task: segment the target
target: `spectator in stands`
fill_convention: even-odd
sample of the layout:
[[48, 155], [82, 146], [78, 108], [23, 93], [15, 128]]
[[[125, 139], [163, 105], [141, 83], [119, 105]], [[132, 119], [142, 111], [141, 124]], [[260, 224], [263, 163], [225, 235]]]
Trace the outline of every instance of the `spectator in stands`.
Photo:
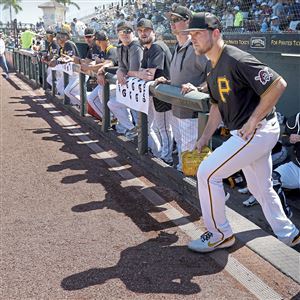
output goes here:
[[91, 22], [89, 24], [89, 28], [90, 28], [94, 29], [95, 33], [96, 31], [100, 31], [102, 29], [102, 25], [97, 21], [97, 18], [93, 17], [92, 19], [91, 17]]
[[36, 33], [28, 29], [27, 29], [22, 33], [21, 34], [21, 38], [20, 36], [21, 41], [21, 45], [23, 49], [31, 49], [32, 45], [32, 41], [33, 41], [36, 35]]
[[[141, 46], [138, 42], [134, 34], [132, 24], [126, 21], [122, 21], [117, 25], [116, 30], [118, 34], [118, 37], [121, 43], [117, 49], [118, 63], [117, 77], [118, 83], [123, 85], [127, 83], [126, 82], [127, 77], [133, 77], [136, 71], [140, 70], [143, 51]], [[128, 107], [121, 103], [117, 102], [115, 98], [111, 97], [108, 103], [108, 106], [114, 115], [118, 119], [118, 123], [116, 127], [118, 133], [122, 133], [123, 134], [130, 139], [134, 138], [138, 134], [135, 126], [137, 120], [134, 120], [133, 117], [137, 113], [132, 113]]]
[[279, 17], [277, 16], [273, 16], [270, 18], [271, 22], [270, 31], [279, 33], [281, 32], [280, 28], [280, 24]]
[[272, 7], [273, 14], [274, 16], [278, 16], [280, 18], [285, 15], [284, 6], [283, 4], [283, 0], [277, 0], [276, 4], [273, 6]]
[[224, 12], [222, 18], [222, 23], [224, 27], [228, 29], [233, 27], [234, 23], [234, 16], [230, 9], [228, 7]]
[[77, 18], [73, 18], [73, 19], [70, 25], [71, 27], [71, 33], [73, 36], [77, 36], [78, 34], [76, 30], [76, 28]]
[[3, 37], [3, 33], [4, 32], [0, 31], [0, 66], [3, 70], [4, 72], [4, 76], [7, 80], [9, 77], [9, 72], [6, 60], [5, 53], [5, 43]]
[[239, 6], [235, 6], [234, 9], [234, 27], [242, 27], [243, 25], [243, 15], [241, 11], [240, 12], [240, 8]]

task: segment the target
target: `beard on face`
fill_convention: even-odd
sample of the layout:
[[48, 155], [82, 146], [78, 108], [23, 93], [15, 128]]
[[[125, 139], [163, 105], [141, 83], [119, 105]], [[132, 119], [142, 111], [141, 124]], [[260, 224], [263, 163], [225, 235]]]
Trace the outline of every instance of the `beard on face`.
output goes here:
[[152, 43], [153, 39], [153, 37], [151, 36], [144, 38], [140, 38], [139, 36], [139, 41], [141, 45], [149, 44]]

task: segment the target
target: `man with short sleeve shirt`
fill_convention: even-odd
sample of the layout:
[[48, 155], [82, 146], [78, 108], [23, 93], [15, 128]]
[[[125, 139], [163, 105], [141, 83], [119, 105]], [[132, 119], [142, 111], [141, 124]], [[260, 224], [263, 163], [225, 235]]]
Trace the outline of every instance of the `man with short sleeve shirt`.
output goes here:
[[54, 65], [55, 60], [59, 57], [60, 47], [55, 39], [55, 34], [54, 30], [50, 29], [47, 29], [46, 32], [46, 39], [48, 43], [46, 57], [42, 57], [42, 62], [47, 64], [48, 65], [47, 72], [47, 78], [46, 80], [49, 85], [52, 86], [52, 70], [51, 65]]
[[[74, 57], [79, 57], [79, 52], [75, 43], [70, 40], [70, 32], [64, 29], [59, 32], [58, 32], [56, 36], [57, 42], [59, 44], [60, 48], [58, 61], [61, 63], [66, 63], [74, 61]], [[64, 93], [64, 78], [62, 72], [56, 72], [56, 76], [57, 82], [56, 86], [59, 97], [63, 97]], [[69, 76], [69, 82], [73, 82], [76, 78], [77, 77], [78, 79], [78, 74], [74, 74], [73, 76]], [[78, 101], [77, 101], [73, 104], [77, 104]]]
[[[118, 47], [117, 50], [118, 63], [117, 78], [119, 84], [125, 84], [127, 77], [134, 76], [133, 72], [137, 71], [140, 69], [143, 51], [141, 46], [135, 37], [132, 25], [130, 22], [122, 21], [117, 24], [117, 29], [118, 37], [121, 43]], [[137, 114], [134, 110], [130, 110], [127, 106], [117, 101], [115, 97], [111, 97], [108, 103], [108, 107], [109, 107], [111, 111], [118, 120], [116, 127], [117, 132], [124, 134], [130, 139], [134, 138], [137, 134], [136, 128], [135, 126], [137, 122]]]
[[188, 246], [191, 250], [199, 252], [210, 252], [220, 248], [226, 248], [232, 246], [235, 242], [235, 238], [225, 214], [225, 194], [222, 180], [242, 169], [250, 191], [261, 205], [263, 212], [273, 231], [279, 240], [292, 247], [300, 243], [299, 231], [285, 214], [279, 197], [272, 187], [272, 168], [271, 151], [279, 137], [279, 124], [275, 112], [275, 106], [287, 85], [283, 78], [270, 68], [249, 54], [233, 46], [225, 45], [221, 32], [221, 23], [217, 17], [209, 13], [198, 13], [193, 15], [187, 31], [191, 34], [193, 44], [196, 54], [206, 54], [211, 61], [212, 68], [207, 78], [207, 82], [212, 101], [208, 122], [201, 137], [196, 144], [199, 151], [206, 145], [219, 125], [223, 121], [226, 127], [230, 129], [231, 137], [219, 147], [215, 149], [211, 155], [200, 164], [197, 174], [198, 188], [202, 214], [207, 231], [201, 235], [199, 239], [190, 242]]
[[[134, 76], [141, 79], [148, 81], [158, 78], [162, 76], [168, 79], [169, 77], [171, 54], [170, 50], [164, 42], [155, 40], [155, 34], [152, 22], [147, 19], [141, 19], [137, 24], [137, 29], [140, 42], [144, 47], [143, 57], [140, 71], [135, 72]], [[150, 125], [150, 146], [155, 154], [168, 164], [172, 164], [173, 135], [170, 123], [171, 119], [171, 105], [153, 97], [153, 104], [151, 109], [149, 109], [148, 122]]]
[[98, 84], [92, 92], [88, 94], [87, 99], [88, 103], [93, 109], [96, 113], [98, 118], [103, 118], [103, 104], [102, 100], [103, 88], [102, 88], [105, 83], [105, 68], [112, 67], [117, 65], [117, 48], [111, 44], [106, 32], [102, 31], [100, 32], [96, 32], [95, 37], [95, 41], [96, 45], [99, 49], [99, 53], [92, 53], [93, 60], [93, 64], [91, 64], [86, 67], [82, 68], [82, 70], [91, 70], [97, 72], [97, 82]]

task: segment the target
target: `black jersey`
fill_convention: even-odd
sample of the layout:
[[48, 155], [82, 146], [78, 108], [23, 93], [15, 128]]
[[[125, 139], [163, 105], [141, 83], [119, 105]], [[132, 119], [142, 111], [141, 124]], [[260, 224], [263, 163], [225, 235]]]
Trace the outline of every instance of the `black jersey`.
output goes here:
[[208, 87], [212, 103], [217, 103], [225, 126], [231, 130], [240, 129], [247, 121], [259, 103], [261, 97], [277, 79], [281, 78], [277, 73], [248, 53], [241, 50], [233, 46], [225, 45], [223, 50], [215, 67], [212, 68], [207, 78]]
[[[165, 43], [161, 41], [155, 41], [148, 50], [145, 46], [144, 50], [143, 57], [141, 64], [141, 67], [145, 69], [148, 68], [156, 68], [154, 79], [163, 76], [168, 79], [169, 79], [170, 62], [172, 57], [171, 53], [169, 49]], [[161, 101], [153, 97], [154, 106], [157, 112], [162, 112], [167, 111], [171, 109], [171, 104]]]
[[66, 41], [66, 42], [63, 48], [60, 49], [60, 54], [64, 54], [70, 56], [75, 56], [79, 57], [80, 56], [79, 53], [78, 49], [76, 45], [76, 44], [71, 41]]
[[47, 51], [48, 56], [51, 58], [55, 56], [58, 56], [59, 54], [60, 47], [56, 41], [52, 41], [52, 42], [48, 44]]
[[88, 46], [86, 57], [87, 59], [94, 60], [101, 55], [102, 52], [100, 48], [94, 43], [91, 47]]
[[117, 66], [118, 64], [117, 52], [117, 48], [115, 46], [111, 45], [109, 45], [106, 49], [105, 51], [102, 51], [99, 57], [100, 58], [104, 60], [108, 60], [112, 61], [114, 66]]

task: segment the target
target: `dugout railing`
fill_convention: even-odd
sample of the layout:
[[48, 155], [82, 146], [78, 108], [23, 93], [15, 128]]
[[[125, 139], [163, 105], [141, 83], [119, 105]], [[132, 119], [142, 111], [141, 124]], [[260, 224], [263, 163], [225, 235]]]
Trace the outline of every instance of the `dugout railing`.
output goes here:
[[[198, 124], [199, 136], [201, 135], [207, 121], [209, 109], [209, 94], [194, 91], [184, 95], [181, 94], [180, 88], [164, 84], [160, 84], [156, 86], [150, 86], [150, 91], [153, 96], [162, 101], [191, 109], [198, 112]], [[42, 62], [38, 54], [32, 51], [19, 49], [13, 50], [13, 65], [16, 72], [23, 76], [35, 87], [41, 87], [46, 91], [48, 84], [46, 80], [47, 76], [47, 65]], [[110, 129], [111, 125], [110, 111], [107, 105], [110, 95], [110, 84], [116, 84], [115, 68], [106, 68], [106, 83], [103, 87], [102, 91], [103, 109], [103, 115], [101, 125], [101, 131], [104, 133]], [[146, 114], [139, 112], [138, 125], [138, 145], [137, 150], [140, 155], [146, 154], [148, 150], [148, 120]], [[80, 65], [73, 71], [79, 73], [80, 93], [80, 108], [78, 112], [82, 118], [87, 116], [87, 91], [86, 76], [92, 77], [96, 75], [92, 73], [85, 73], [80, 70]], [[52, 97], [56, 97], [56, 71], [52, 69], [52, 83], [51, 90], [48, 90]], [[64, 87], [68, 86], [69, 78], [69, 74], [63, 71], [64, 81]], [[67, 105], [71, 104], [68, 98], [65, 94], [61, 104]]]

